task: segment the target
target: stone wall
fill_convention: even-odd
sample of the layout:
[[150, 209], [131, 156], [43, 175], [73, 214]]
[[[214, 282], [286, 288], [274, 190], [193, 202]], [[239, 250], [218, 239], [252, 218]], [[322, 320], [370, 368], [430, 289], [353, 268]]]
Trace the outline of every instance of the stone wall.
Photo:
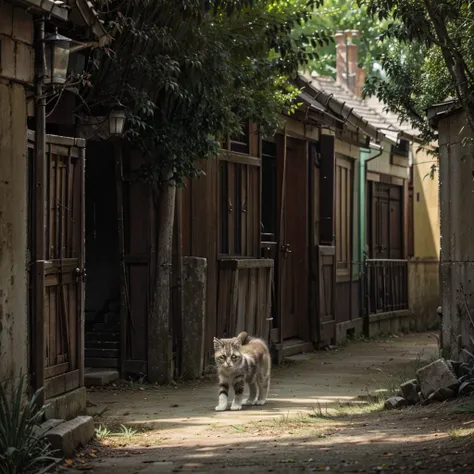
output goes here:
[[22, 9], [13, 7], [4, 1], [0, 1], [0, 196], [0, 381], [18, 377], [20, 371], [28, 372], [28, 330], [27, 215], [27, 155], [26, 151], [27, 111], [26, 86], [33, 81], [33, 23], [31, 17]]
[[440, 165], [439, 173], [440, 187], [441, 243], [441, 265], [440, 282], [443, 317], [443, 351], [445, 356], [456, 360], [461, 349], [470, 344], [470, 339], [474, 334], [474, 292], [472, 291], [474, 279], [474, 220], [473, 216], [474, 202], [474, 146], [472, 142], [472, 135], [462, 110], [441, 118], [439, 124]]

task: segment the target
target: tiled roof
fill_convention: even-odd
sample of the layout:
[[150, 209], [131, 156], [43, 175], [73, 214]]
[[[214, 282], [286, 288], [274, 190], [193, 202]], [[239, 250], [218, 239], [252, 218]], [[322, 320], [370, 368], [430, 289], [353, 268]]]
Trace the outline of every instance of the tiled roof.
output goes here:
[[330, 94], [335, 98], [352, 108], [354, 112], [361, 116], [366, 120], [374, 127], [378, 129], [388, 137], [394, 139], [400, 131], [409, 135], [416, 136], [420, 133], [413, 129], [407, 124], [400, 124], [400, 119], [394, 114], [384, 110], [384, 104], [375, 98], [363, 99], [358, 97], [352, 92], [344, 86], [337, 83], [333, 78], [324, 76], [311, 76], [312, 85], [316, 88]]

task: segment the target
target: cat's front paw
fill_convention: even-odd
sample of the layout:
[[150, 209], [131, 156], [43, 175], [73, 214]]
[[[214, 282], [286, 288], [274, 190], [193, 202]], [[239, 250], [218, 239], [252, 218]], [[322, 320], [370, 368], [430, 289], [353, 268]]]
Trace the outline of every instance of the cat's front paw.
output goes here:
[[215, 407], [215, 411], [225, 411], [227, 409], [227, 405], [219, 405]]
[[242, 410], [242, 405], [237, 404], [233, 403], [232, 404], [230, 409], [233, 411], [237, 411]]
[[265, 405], [266, 401], [267, 400], [257, 400], [255, 404], [259, 406]]
[[256, 404], [256, 401], [252, 399], [247, 399], [243, 401], [242, 405], [248, 406], [252, 406]]

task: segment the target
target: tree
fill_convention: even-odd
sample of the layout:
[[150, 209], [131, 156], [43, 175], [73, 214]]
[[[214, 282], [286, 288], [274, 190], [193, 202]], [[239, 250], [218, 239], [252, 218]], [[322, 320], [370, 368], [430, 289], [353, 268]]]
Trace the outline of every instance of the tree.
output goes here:
[[390, 110], [401, 113], [416, 126], [424, 131], [424, 137], [428, 140], [433, 138], [425, 119], [425, 107], [455, 95], [466, 114], [469, 127], [474, 131], [474, 0], [359, 0], [367, 6], [367, 12], [374, 18], [381, 20], [393, 19], [382, 36], [383, 40], [409, 45], [408, 54], [397, 58], [395, 55], [384, 57], [382, 65], [388, 76], [387, 80], [372, 78], [367, 81], [365, 93], [374, 94], [386, 103]]
[[296, 37], [292, 33], [293, 27], [306, 21], [310, 12], [301, 1], [265, 0], [120, 0], [114, 2], [103, 2], [99, 7], [114, 39], [111, 50], [99, 51], [91, 58], [93, 86], [83, 94], [85, 107], [90, 110], [109, 102], [119, 102], [127, 108], [128, 120], [127, 141], [144, 154], [145, 162], [138, 176], [150, 186], [157, 217], [155, 277], [149, 322], [161, 354], [158, 359], [148, 361], [150, 381], [167, 382], [170, 374], [169, 327], [171, 254], [176, 186], [182, 185], [184, 178], [200, 175], [195, 164], [197, 160], [217, 153], [218, 145], [216, 138], [238, 133], [244, 120], [258, 121], [267, 132], [276, 130], [278, 113], [293, 108], [296, 91], [288, 85], [287, 79], [295, 74], [299, 66], [313, 58], [312, 44], [328, 42], [328, 38], [318, 32]]

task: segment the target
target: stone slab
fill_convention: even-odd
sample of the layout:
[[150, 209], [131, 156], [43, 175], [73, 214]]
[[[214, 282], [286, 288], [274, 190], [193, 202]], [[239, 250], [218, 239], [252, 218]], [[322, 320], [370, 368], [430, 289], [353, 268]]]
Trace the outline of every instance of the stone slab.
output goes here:
[[94, 436], [94, 425], [93, 418], [89, 416], [79, 416], [69, 421], [64, 422], [47, 432], [46, 436], [57, 456], [59, 455], [68, 457], [74, 454], [74, 451], [80, 446], [86, 445]]
[[119, 378], [119, 373], [117, 370], [97, 369], [86, 369], [84, 377], [84, 382], [86, 387], [97, 386], [103, 386], [111, 384]]
[[46, 400], [45, 416], [46, 420], [53, 419], [53, 418], [58, 419], [70, 420], [75, 417], [86, 413], [86, 405], [87, 395], [85, 386], [77, 389], [60, 396]]
[[441, 388], [449, 388], [457, 385], [458, 381], [455, 375], [443, 357], [422, 368], [417, 371], [417, 376], [422, 394], [426, 399], [432, 393]]
[[207, 259], [196, 257], [183, 257], [182, 262], [182, 305], [183, 321], [186, 321], [182, 328], [182, 342], [181, 371], [185, 379], [195, 379], [201, 376], [203, 371], [204, 343], [204, 332], [206, 309], [207, 273]]

